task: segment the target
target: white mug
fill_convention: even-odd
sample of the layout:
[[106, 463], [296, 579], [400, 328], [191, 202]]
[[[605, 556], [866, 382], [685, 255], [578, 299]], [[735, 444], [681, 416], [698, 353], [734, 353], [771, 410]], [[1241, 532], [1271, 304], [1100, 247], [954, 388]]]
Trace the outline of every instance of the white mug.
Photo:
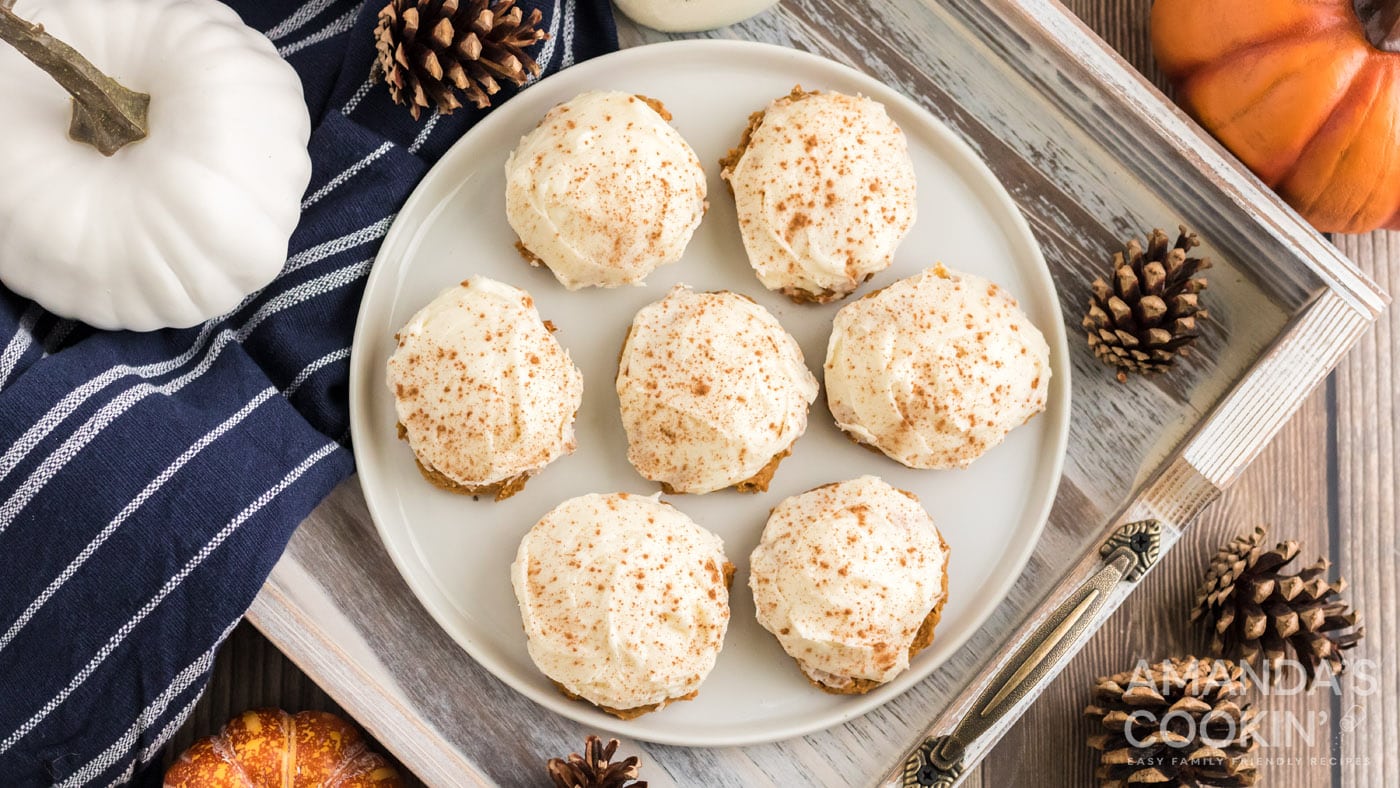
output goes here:
[[777, 0], [615, 0], [617, 7], [625, 14], [639, 24], [664, 32], [693, 32], [713, 29], [741, 21], [757, 14], [776, 4]]

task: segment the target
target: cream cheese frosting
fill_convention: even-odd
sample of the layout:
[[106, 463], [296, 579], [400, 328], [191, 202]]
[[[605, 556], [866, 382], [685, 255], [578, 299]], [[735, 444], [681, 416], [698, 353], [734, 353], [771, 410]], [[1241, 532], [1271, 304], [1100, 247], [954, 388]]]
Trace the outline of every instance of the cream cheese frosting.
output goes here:
[[750, 560], [750, 583], [759, 623], [772, 633], [810, 678], [838, 690], [856, 681], [885, 683], [908, 667], [911, 648], [924, 622], [945, 599], [948, 551], [932, 519], [914, 497], [871, 475], [828, 485], [785, 499], [773, 510]]
[[722, 175], [733, 191], [743, 241], [752, 267], [763, 285], [801, 300], [827, 301], [846, 296], [873, 274], [890, 266], [897, 247], [917, 217], [915, 175], [904, 134], [879, 103], [868, 98], [832, 92], [803, 92], [798, 88], [790, 95], [776, 100], [753, 119], [737, 161], [726, 159]]
[[534, 473], [575, 448], [574, 419], [581, 402], [583, 386], [581, 373], [538, 314], [527, 292], [485, 277], [476, 276], [447, 289], [416, 313], [396, 335], [398, 345], [387, 364], [387, 379], [402, 430], [424, 471], [437, 473], [463, 487], [478, 488]]
[[653, 101], [624, 92], [586, 92], [552, 109], [534, 130], [524, 136], [505, 164], [507, 220], [519, 237], [528, 260], [548, 266], [560, 283], [571, 290], [589, 286], [611, 287], [639, 283], [657, 266], [679, 260], [706, 211], [706, 177], [697, 156]]
[[[682, 285], [636, 314], [621, 355], [616, 387], [629, 444], [628, 459], [645, 478], [663, 483], [669, 492], [707, 493], [762, 476], [806, 429], [808, 409], [819, 391], [816, 379], [806, 367], [800, 347], [765, 308], [733, 292], [695, 292]], [[767, 480], [762, 478], [756, 489], [766, 489]]]
[[964, 468], [1045, 407], [1051, 372], [1048, 344], [1008, 292], [982, 277], [949, 271], [939, 265], [845, 306], [836, 314], [825, 363], [825, 382], [830, 409], [841, 430], [911, 468]]
[[727, 574], [732, 571], [719, 538], [655, 495], [588, 494], [565, 501], [544, 516], [523, 538], [510, 571], [531, 658], [544, 674], [570, 693], [614, 712], [658, 706], [693, 695], [714, 666], [729, 622]]

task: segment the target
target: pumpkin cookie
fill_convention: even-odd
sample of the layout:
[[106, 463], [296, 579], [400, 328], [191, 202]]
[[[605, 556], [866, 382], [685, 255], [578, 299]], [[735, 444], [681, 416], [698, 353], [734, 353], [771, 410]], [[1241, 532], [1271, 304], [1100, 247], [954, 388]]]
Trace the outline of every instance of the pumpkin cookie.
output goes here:
[[585, 700], [618, 718], [629, 719], [693, 697], [716, 662], [729, 621], [728, 588], [735, 568], [725, 557], [721, 540], [657, 496], [617, 493], [584, 495], [564, 501], [535, 524], [521, 542], [511, 575], [532, 660], [566, 697]]
[[817, 396], [818, 383], [806, 366], [799, 346], [768, 311], [744, 296], [729, 292], [699, 293], [678, 285], [665, 298], [643, 308], [635, 317], [621, 353], [616, 386], [629, 445], [628, 458], [640, 474], [673, 493], [705, 493], [733, 486], [744, 492], [765, 491], [778, 464], [806, 429], [808, 408]]
[[671, 116], [657, 100], [620, 92], [587, 92], [553, 108], [533, 131], [523, 137], [505, 165], [507, 219], [518, 236], [517, 248], [529, 264], [548, 266], [560, 283], [571, 290], [592, 286], [607, 287], [641, 283], [657, 266], [679, 260], [706, 211], [706, 178], [697, 156], [669, 122]]
[[906, 466], [923, 469], [964, 467], [1003, 441], [1008, 433], [1045, 409], [1051, 372], [1048, 344], [1008, 292], [982, 277], [949, 271], [939, 265], [844, 306], [835, 317], [824, 369], [829, 407], [839, 427], [857, 442], [871, 446]]
[[531, 475], [575, 449], [574, 421], [582, 396], [582, 375], [536, 311], [531, 297], [524, 291], [484, 277], [474, 277], [444, 291], [410, 319], [396, 335], [397, 347], [387, 365], [387, 382], [394, 397], [400, 437], [409, 443], [423, 477], [438, 486], [462, 494], [493, 495], [499, 501], [519, 491]]
[[870, 277], [892, 264], [894, 252], [916, 218], [915, 175], [905, 136], [879, 103], [867, 98], [832, 92], [808, 92], [796, 87], [791, 94], [773, 101], [766, 109], [753, 114], [739, 144], [722, 161], [721, 177], [728, 183], [735, 200], [743, 240], [750, 263], [762, 284], [799, 302], [827, 302], [844, 298]]
[[772, 512], [757, 548], [752, 552], [750, 583], [759, 623], [774, 635], [812, 684], [834, 694], [860, 694], [886, 683], [906, 669], [914, 655], [931, 644], [947, 595], [948, 546], [916, 497], [870, 475], [831, 484], [785, 499]]

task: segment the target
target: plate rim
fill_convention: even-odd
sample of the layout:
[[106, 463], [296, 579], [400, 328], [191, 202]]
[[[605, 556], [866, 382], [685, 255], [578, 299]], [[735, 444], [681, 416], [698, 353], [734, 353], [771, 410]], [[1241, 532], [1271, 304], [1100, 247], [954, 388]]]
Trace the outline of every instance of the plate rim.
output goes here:
[[[949, 651], [950, 657], [959, 651], [1005, 601], [1042, 538], [1063, 477], [1071, 418], [1071, 367], [1064, 318], [1058, 292], [1041, 247], [1021, 209], [981, 156], [954, 130], [918, 102], [870, 74], [830, 58], [778, 44], [736, 39], [682, 39], [627, 47], [582, 62], [541, 79], [541, 83], [565, 73], [578, 77], [634, 59], [644, 60], [706, 49], [718, 56], [741, 50], [759, 57], [777, 57], [843, 73], [868, 86], [868, 96], [922, 118], [934, 134], [962, 156], [958, 164], [971, 168], [988, 187], [987, 194], [1009, 219], [1031, 259], [1024, 266], [1033, 285], [1048, 294], [1053, 325], [1040, 327], [1051, 349], [1052, 378], [1047, 407], [1038, 417], [1052, 420], [1052, 484], [1034, 518], [1035, 526], [1012, 562], [1015, 571], [1007, 571], [986, 596], [997, 600], [978, 613]], [[715, 736], [685, 739], [648, 729], [645, 716], [624, 721], [582, 703], [519, 681], [497, 661], [443, 622], [445, 615], [432, 601], [411, 546], [395, 545], [364, 472], [369, 451], [352, 438], [356, 475], [379, 540], [414, 597], [438, 626], [475, 662], [515, 692], [568, 719], [657, 744], [690, 747], [752, 746], [787, 740], [835, 727], [872, 711], [901, 696], [939, 670], [947, 659], [929, 666], [918, 679], [894, 692], [875, 691], [854, 697], [838, 714], [818, 716], [757, 735]], [[372, 359], [366, 359], [370, 330], [366, 316], [381, 278], [390, 275], [384, 261], [403, 233], [417, 232], [401, 218], [423, 213], [417, 204], [427, 199], [425, 185], [453, 152], [502, 123], [503, 113], [491, 112], [454, 142], [422, 177], [396, 215], [374, 258], [357, 312], [351, 347], [349, 393], [351, 435], [373, 429], [368, 405], [357, 395], [372, 374]]]

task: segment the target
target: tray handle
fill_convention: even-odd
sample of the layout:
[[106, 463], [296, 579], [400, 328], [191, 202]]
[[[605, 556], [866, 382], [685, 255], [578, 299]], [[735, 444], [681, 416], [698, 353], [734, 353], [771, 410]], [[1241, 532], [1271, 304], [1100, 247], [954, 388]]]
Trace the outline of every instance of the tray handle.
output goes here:
[[1156, 561], [1160, 552], [1161, 526], [1156, 520], [1143, 520], [1120, 526], [1099, 549], [1104, 561], [1102, 567], [1066, 596], [1063, 602], [1021, 642], [988, 684], [981, 695], [948, 734], [928, 736], [878, 784], [883, 788], [952, 788], [962, 776], [964, 756], [969, 746], [1038, 688], [1041, 682], [1055, 672], [1058, 664], [1088, 632], [1119, 582], [1137, 582]]

